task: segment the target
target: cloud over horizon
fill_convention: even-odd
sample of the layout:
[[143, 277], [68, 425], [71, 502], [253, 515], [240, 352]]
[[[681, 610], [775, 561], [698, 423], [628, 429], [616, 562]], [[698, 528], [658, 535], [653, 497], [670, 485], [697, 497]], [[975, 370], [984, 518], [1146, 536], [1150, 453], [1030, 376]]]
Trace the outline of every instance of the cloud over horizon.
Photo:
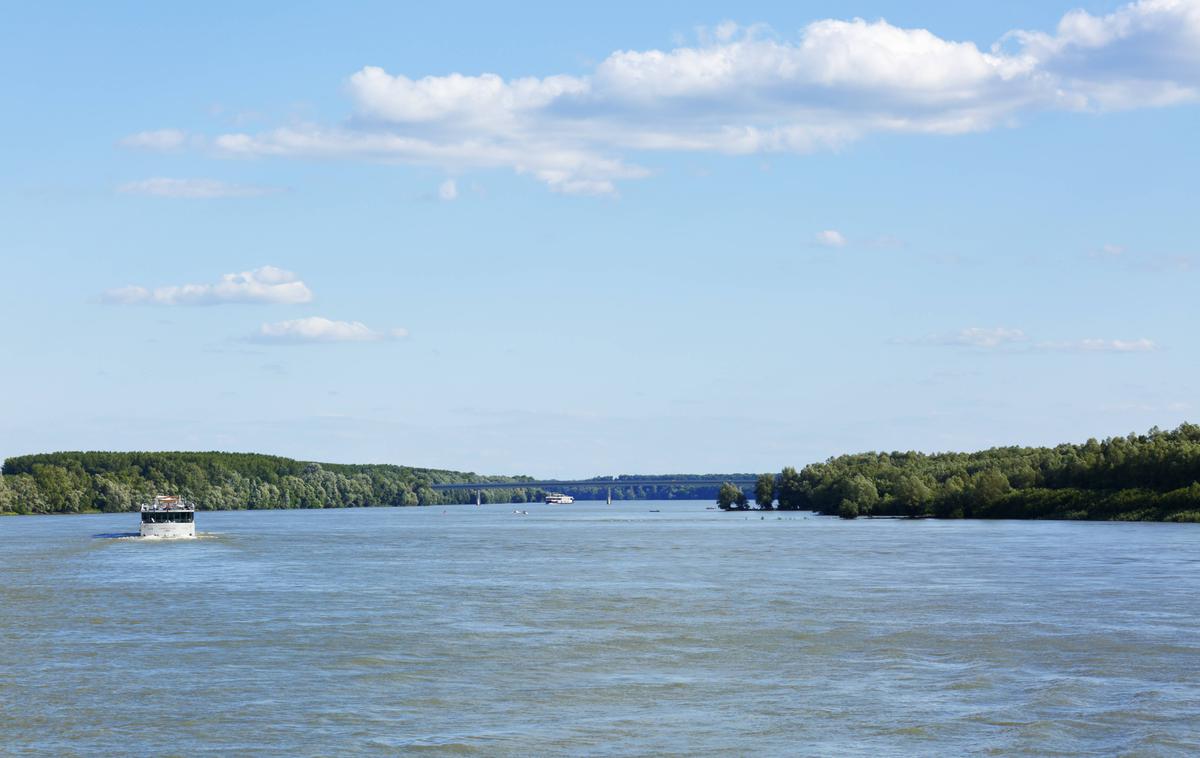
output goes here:
[[141, 286], [133, 285], [107, 290], [101, 299], [112, 304], [142, 304], [172, 306], [199, 306], [231, 303], [288, 304], [311, 303], [314, 293], [292, 272], [272, 266], [263, 266], [254, 270], [223, 275], [215, 284], [190, 284], [162, 286], [151, 289]]
[[1062, 341], [1044, 340], [1034, 341], [1021, 329], [1001, 327], [988, 328], [970, 327], [951, 333], [930, 336], [914, 340], [893, 340], [895, 344], [937, 345], [951, 347], [970, 348], [986, 351], [1028, 351], [1076, 353], [1080, 352], [1145, 353], [1159, 350], [1159, 345], [1153, 341], [1144, 337], [1135, 339], [1112, 339], [1090, 338]]
[[378, 342], [399, 339], [409, 336], [406, 329], [375, 330], [358, 321], [338, 321], [316, 316], [270, 323], [264, 323], [251, 339], [256, 342], [283, 344], [354, 342]]
[[[1077, 9], [1064, 15], [1053, 32], [1012, 30], [984, 50], [974, 42], [943, 39], [927, 29], [897, 27], [885, 21], [818, 19], [788, 38], [764, 26], [718, 25], [695, 44], [667, 50], [616, 50], [587, 73], [505, 79], [493, 73], [413, 77], [369, 65], [350, 76], [347, 89], [356, 111], [341, 124], [289, 126], [257, 133], [226, 133], [207, 143], [227, 155], [337, 157], [400, 162], [455, 171], [504, 167], [535, 177], [555, 191], [576, 194], [613, 194], [618, 182], [648, 176], [650, 170], [629, 161], [629, 152], [677, 151], [740, 154], [776, 152], [800, 153], [836, 148], [877, 133], [954, 135], [991, 129], [1040, 110], [1098, 112], [1170, 105], [1196, 100], [1200, 92], [1200, 0], [1139, 0], [1101, 17]], [[125, 142], [163, 149], [189, 140], [164, 130], [133, 135]]]

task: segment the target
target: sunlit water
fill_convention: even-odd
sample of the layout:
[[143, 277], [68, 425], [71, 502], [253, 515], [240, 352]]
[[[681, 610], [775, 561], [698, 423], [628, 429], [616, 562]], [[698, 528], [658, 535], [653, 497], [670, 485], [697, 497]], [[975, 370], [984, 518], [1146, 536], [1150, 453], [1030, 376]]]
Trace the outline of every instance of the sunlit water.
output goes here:
[[202, 540], [172, 542], [112, 538], [136, 528], [136, 514], [0, 518], [0, 752], [57, 755], [136, 754], [495, 754], [1082, 755], [1186, 755], [1200, 750], [1200, 525], [1049, 522], [846, 521], [795, 514], [719, 513], [695, 502], [555, 506], [503, 506], [197, 514]]

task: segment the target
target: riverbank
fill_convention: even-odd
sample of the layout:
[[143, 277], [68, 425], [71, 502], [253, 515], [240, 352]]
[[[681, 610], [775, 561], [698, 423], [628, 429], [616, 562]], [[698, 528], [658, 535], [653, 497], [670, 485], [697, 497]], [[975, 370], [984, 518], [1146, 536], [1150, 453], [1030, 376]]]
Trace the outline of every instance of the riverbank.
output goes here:
[[[971, 453], [875, 452], [853, 454], [757, 477], [754, 496], [777, 501], [781, 510], [810, 511], [849, 518], [868, 516], [936, 517], [943, 519], [1013, 519], [1200, 522], [1200, 425], [1182, 424], [1177, 429], [1048, 447], [1002, 447]], [[127, 512], [158, 494], [179, 494], [208, 511], [435, 505], [471, 502], [479, 489], [482, 502], [524, 503], [540, 501], [544, 494], [531, 477], [504, 476], [484, 477], [473, 473], [386, 465], [323, 464], [267, 455], [215, 452], [177, 453], [68, 452], [8, 458], [0, 478], [0, 512]], [[721, 475], [662, 475], [637, 478], [639, 482], [663, 480], [659, 486], [622, 486], [620, 478], [563, 490], [580, 499], [604, 495], [611, 486], [615, 499], [716, 499], [744, 501], [749, 494], [730, 483], [714, 485]], [[457, 491], [434, 491], [447, 483], [472, 485]], [[488, 489], [488, 484], [503, 484], [510, 489]], [[688, 477], [706, 482], [688, 486]]]

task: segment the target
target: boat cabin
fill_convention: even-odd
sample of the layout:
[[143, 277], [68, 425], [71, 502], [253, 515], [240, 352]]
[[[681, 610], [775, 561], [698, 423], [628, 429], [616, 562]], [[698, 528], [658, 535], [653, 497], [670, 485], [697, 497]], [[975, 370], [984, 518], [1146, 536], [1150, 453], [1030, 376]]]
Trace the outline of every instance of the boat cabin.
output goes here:
[[154, 502], [141, 505], [141, 520], [140, 535], [144, 537], [195, 537], [195, 506], [174, 495], [168, 496], [155, 496]]

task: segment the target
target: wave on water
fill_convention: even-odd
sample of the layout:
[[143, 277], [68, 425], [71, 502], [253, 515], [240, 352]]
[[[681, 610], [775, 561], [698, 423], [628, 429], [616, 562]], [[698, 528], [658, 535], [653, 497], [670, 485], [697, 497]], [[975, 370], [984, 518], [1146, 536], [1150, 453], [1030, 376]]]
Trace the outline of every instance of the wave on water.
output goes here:
[[143, 536], [136, 532], [112, 532], [110, 533], [99, 533], [91, 536], [95, 539], [128, 540], [154, 542], [187, 541], [193, 539], [220, 539], [223, 535], [219, 533], [208, 533], [202, 532], [198, 533], [193, 537], [181, 537]]

